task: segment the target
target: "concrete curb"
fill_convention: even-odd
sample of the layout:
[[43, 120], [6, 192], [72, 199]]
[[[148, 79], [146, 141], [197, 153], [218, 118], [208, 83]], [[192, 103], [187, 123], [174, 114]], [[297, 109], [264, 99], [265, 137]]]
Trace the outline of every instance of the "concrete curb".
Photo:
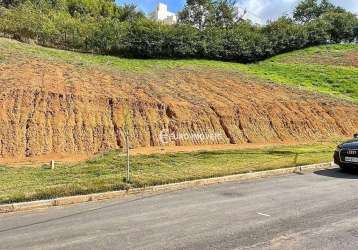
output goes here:
[[157, 186], [153, 186], [142, 188], [137, 188], [126, 190], [116, 191], [101, 193], [85, 195], [74, 196], [29, 202], [0, 205], [0, 214], [5, 213], [17, 212], [30, 210], [47, 208], [55, 206], [62, 206], [93, 201], [97, 201], [116, 198], [125, 197], [138, 194], [145, 195], [156, 193], [162, 193], [184, 189], [228, 182], [237, 181], [242, 181], [268, 177], [286, 175], [301, 172], [309, 172], [332, 168], [333, 164], [331, 163], [323, 163], [319, 164], [309, 165], [304, 166], [287, 168], [256, 172], [241, 174], [219, 177], [189, 181], [163, 185]]

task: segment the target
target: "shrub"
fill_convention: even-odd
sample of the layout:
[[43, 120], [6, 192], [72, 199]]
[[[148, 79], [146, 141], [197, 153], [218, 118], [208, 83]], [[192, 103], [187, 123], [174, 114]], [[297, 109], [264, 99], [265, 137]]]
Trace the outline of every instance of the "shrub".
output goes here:
[[[6, 4], [0, 4], [0, 31], [3, 35], [27, 42], [32, 41], [42, 45], [65, 49], [104, 54], [141, 58], [201, 58], [225, 60], [233, 60], [243, 62], [253, 62], [280, 53], [310, 46], [328, 43], [353, 42], [358, 39], [358, 21], [355, 15], [327, 3], [319, 5], [319, 13], [301, 17], [307, 4], [314, 4], [318, 1], [305, 1], [296, 17], [297, 22], [284, 16], [264, 26], [255, 25], [247, 21], [235, 20], [231, 17], [232, 11], [229, 7], [233, 4], [228, 0], [223, 0], [218, 4], [210, 5], [210, 0], [202, 0], [207, 4], [208, 10], [214, 11], [216, 6], [220, 6], [221, 13], [214, 12], [205, 24], [193, 19], [189, 15], [186, 21], [174, 26], [167, 25], [146, 19], [132, 6], [120, 7], [110, 0], [61, 0], [57, 1], [41, 0], [23, 0], [13, 1], [7, 0]], [[189, 10], [195, 9], [200, 18], [201, 9], [194, 0], [181, 14], [190, 14]]]

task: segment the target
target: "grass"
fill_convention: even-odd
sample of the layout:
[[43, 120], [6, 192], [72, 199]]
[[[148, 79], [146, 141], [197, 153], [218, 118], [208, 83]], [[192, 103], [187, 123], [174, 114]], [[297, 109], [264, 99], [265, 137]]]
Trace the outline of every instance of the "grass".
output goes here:
[[[235, 71], [248, 74], [252, 77], [271, 81], [276, 83], [299, 87], [309, 91], [327, 94], [340, 98], [347, 99], [356, 102], [358, 101], [358, 67], [354, 67], [350, 61], [346, 58], [351, 52], [358, 53], [358, 45], [328, 45], [309, 48], [280, 55], [269, 59], [259, 63], [246, 65], [237, 63], [205, 60], [170, 60], [166, 59], [160, 60], [150, 60], [128, 59], [110, 56], [95, 55], [59, 50], [14, 42], [7, 39], [0, 39], [0, 51], [3, 57], [17, 55], [33, 56], [45, 59], [65, 62], [81, 66], [100, 66], [106, 69], [143, 73], [180, 68], [188, 68], [197, 70], [211, 68], [223, 70]], [[5, 59], [0, 58], [0, 61]]]
[[336, 64], [336, 63], [340, 64], [339, 61], [344, 62], [344, 57], [348, 54], [346, 53], [358, 52], [358, 46], [355, 44], [334, 44], [330, 45], [324, 45], [312, 47], [307, 48], [302, 50], [298, 50], [291, 52], [282, 54], [269, 59], [269, 61], [280, 62], [290, 62], [316, 64]]
[[[316, 145], [284, 146], [251, 150], [240, 150], [206, 151], [187, 153], [180, 153], [145, 155], [132, 156], [131, 187], [141, 187], [197, 179], [258, 171], [281, 168], [331, 161], [334, 144], [314, 144]], [[47, 166], [37, 167], [23, 167], [19, 168], [0, 166], [0, 203], [7, 203], [59, 197], [73, 195], [125, 189], [126, 160], [124, 155], [116, 151], [112, 151], [85, 162], [71, 166], [59, 166], [52, 170]], [[297, 163], [294, 162], [297, 153], [298, 154]]]
[[11, 56], [15, 53], [30, 56], [34, 56], [50, 60], [60, 61], [77, 65], [88, 66], [101, 66], [106, 68], [136, 72], [146, 73], [149, 69], [149, 71], [156, 69], [173, 69], [179, 67], [201, 67], [205, 66], [223, 68], [234, 68], [238, 65], [234, 63], [225, 63], [225, 62], [195, 59], [184, 60], [154, 59], [132, 59], [85, 53], [80, 53], [43, 47], [16, 42], [13, 42], [7, 39], [0, 39], [0, 52], [5, 51], [10, 52]]
[[348, 57], [349, 55], [358, 56], [358, 45], [347, 44], [349, 45], [329, 45], [314, 47], [283, 54], [256, 64], [252, 64], [248, 66], [247, 71], [263, 79], [266, 79], [278, 83], [301, 87], [310, 91], [328, 94], [355, 101], [358, 101], [358, 67], [354, 67], [351, 60]]
[[292, 64], [265, 62], [249, 66], [249, 72], [263, 78], [277, 83], [286, 84], [292, 86], [300, 87], [309, 91], [323, 93], [333, 95], [345, 99], [349, 99], [354, 101], [358, 101], [358, 68], [343, 67], [339, 67], [328, 65]]

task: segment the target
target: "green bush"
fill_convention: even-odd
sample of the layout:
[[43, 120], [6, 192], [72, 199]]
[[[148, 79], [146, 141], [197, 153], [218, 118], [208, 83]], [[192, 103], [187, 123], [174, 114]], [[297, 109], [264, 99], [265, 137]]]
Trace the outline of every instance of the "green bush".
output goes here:
[[[102, 54], [107, 54], [138, 58], [202, 58], [224, 60], [232, 60], [240, 62], [254, 62], [284, 52], [298, 49], [313, 45], [356, 41], [358, 37], [358, 22], [356, 16], [341, 9], [334, 8], [330, 5], [322, 5], [319, 13], [308, 17], [297, 17], [298, 22], [285, 16], [264, 26], [255, 25], [247, 21], [234, 21], [230, 17], [231, 10], [226, 7], [227, 0], [222, 0], [220, 5], [208, 5], [210, 10], [215, 11], [210, 22], [205, 23], [200, 29], [194, 24], [183, 21], [174, 26], [170, 26], [143, 18], [143, 14], [137, 12], [134, 6], [128, 6], [120, 7], [110, 0], [62, 0], [58, 1], [40, 0], [14, 1], [7, 0], [6, 4], [0, 1], [0, 32], [4, 35], [25, 42], [33, 42], [50, 47]], [[297, 15], [304, 13], [305, 3]], [[218, 14], [215, 6], [219, 6], [221, 12]], [[194, 4], [190, 8], [198, 9], [198, 5]], [[225, 19], [217, 18], [224, 15]]]

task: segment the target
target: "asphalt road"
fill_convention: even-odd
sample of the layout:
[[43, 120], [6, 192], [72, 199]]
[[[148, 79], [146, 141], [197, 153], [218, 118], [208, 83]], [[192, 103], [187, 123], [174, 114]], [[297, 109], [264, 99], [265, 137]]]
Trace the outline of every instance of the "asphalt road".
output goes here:
[[88, 203], [67, 207], [13, 214], [0, 215], [0, 249], [358, 249], [358, 175], [341, 173], [337, 170], [325, 170], [302, 175], [296, 174], [241, 183], [230, 183], [186, 190], [147, 197], [136, 197], [127, 199]]

